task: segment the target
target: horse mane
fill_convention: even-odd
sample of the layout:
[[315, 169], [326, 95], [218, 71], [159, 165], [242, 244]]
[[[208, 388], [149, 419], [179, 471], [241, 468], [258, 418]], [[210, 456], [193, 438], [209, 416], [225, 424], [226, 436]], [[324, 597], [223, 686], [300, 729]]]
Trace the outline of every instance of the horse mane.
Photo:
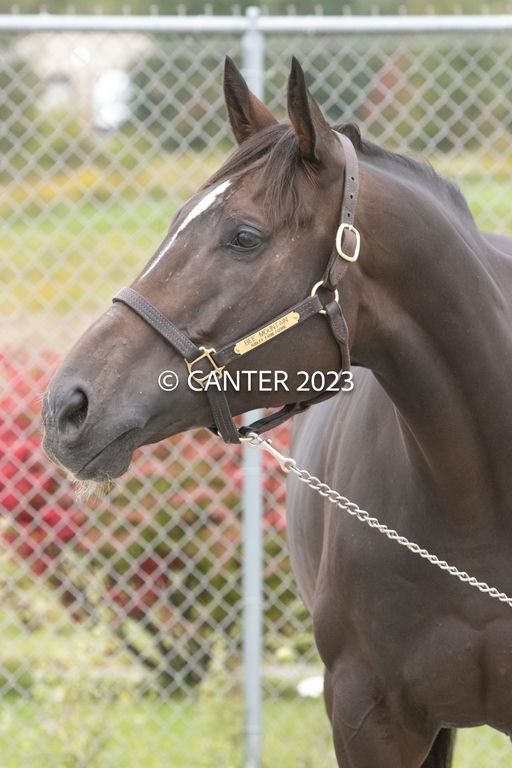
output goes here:
[[[446, 179], [438, 174], [429, 161], [420, 156], [396, 153], [385, 149], [367, 140], [362, 140], [360, 148], [363, 154], [370, 159], [386, 166], [392, 171], [398, 167], [416, 180], [420, 178], [424, 180], [426, 185], [435, 191], [436, 197], [440, 197], [453, 205], [457, 212], [468, 216], [473, 222], [474, 220], [465, 197], [459, 186], [454, 182]], [[343, 131], [344, 126], [338, 126], [333, 129]]]
[[[232, 153], [221, 167], [205, 184], [204, 189], [227, 179], [237, 180], [250, 170], [263, 169], [264, 204], [272, 226], [285, 225], [291, 226], [303, 224], [314, 215], [314, 211], [307, 206], [300, 192], [298, 168], [302, 168], [309, 182], [315, 184], [314, 167], [301, 158], [295, 133], [290, 125], [280, 123], [257, 132], [246, 140]], [[346, 134], [352, 141], [357, 152], [380, 165], [384, 164], [391, 172], [399, 170], [411, 176], [414, 181], [423, 180], [428, 187], [433, 188], [437, 199], [441, 197], [451, 203], [458, 211], [472, 218], [466, 199], [457, 185], [439, 176], [430, 163], [424, 159], [392, 152], [361, 138], [359, 130], [353, 123], [333, 126], [335, 131]]]

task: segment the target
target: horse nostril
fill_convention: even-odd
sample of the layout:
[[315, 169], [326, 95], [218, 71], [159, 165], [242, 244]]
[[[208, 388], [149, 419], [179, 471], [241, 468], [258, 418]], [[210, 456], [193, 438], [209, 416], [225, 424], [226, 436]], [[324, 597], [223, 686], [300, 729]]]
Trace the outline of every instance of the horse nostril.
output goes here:
[[89, 402], [87, 396], [83, 390], [77, 388], [71, 394], [65, 405], [63, 406], [59, 415], [59, 424], [62, 430], [67, 429], [78, 431], [86, 420]]

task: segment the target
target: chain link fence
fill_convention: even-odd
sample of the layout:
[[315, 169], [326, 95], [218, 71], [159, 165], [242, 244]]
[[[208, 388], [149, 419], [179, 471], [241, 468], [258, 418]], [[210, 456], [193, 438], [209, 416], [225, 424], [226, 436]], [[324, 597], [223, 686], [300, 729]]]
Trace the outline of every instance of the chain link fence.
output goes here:
[[[0, 509], [0, 692], [4, 701], [0, 716], [2, 766], [132, 766], [239, 765], [241, 761], [241, 464], [238, 449], [224, 446], [205, 432], [188, 434], [139, 451], [131, 470], [107, 498], [77, 499], [63, 473], [47, 462], [40, 448], [39, 397], [55, 366], [74, 340], [109, 303], [112, 295], [141, 269], [163, 237], [174, 212], [233, 148], [220, 87], [225, 53], [241, 63], [241, 32], [147, 32], [121, 18], [107, 30], [38, 30], [20, 20], [15, 31], [0, 23], [0, 303]], [[425, 154], [441, 174], [459, 182], [481, 227], [512, 233], [512, 215], [507, 192], [512, 163], [512, 31], [472, 31], [389, 33], [376, 17], [369, 32], [337, 33], [287, 32], [265, 32], [265, 96], [277, 117], [285, 118], [284, 87], [292, 54], [303, 63], [313, 92], [333, 122], [356, 121], [365, 136], [394, 150]], [[285, 545], [284, 483], [275, 466], [264, 460], [264, 764], [335, 766], [323, 703], [298, 697], [297, 683], [320, 673], [308, 617], [296, 593]], [[512, 765], [512, 753], [505, 738], [484, 729], [460, 736], [456, 766]], [[283, 428], [275, 440], [285, 448], [288, 434]]]

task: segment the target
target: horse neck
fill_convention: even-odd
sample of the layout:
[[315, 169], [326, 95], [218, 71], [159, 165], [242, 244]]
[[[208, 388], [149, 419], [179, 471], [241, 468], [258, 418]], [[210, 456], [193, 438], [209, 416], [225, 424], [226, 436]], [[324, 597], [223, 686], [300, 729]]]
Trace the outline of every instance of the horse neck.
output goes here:
[[436, 497], [455, 523], [466, 525], [489, 520], [489, 514], [506, 514], [512, 490], [512, 479], [507, 459], [512, 445], [512, 410], [510, 406], [510, 382], [512, 378], [512, 316], [503, 292], [505, 288], [497, 282], [493, 253], [466, 212], [452, 205], [417, 184], [366, 168], [363, 198], [358, 212], [365, 249], [361, 254], [359, 269], [349, 277], [358, 306], [349, 306], [354, 324], [353, 360], [372, 369], [396, 407], [409, 456], [435, 490]]

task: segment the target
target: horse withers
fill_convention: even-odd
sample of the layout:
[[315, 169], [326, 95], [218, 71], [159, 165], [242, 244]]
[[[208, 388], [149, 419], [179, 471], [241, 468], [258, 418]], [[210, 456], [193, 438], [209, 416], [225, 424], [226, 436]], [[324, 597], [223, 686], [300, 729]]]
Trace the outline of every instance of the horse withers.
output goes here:
[[[334, 396], [295, 418], [292, 453], [299, 463], [403, 534], [457, 566], [512, 594], [512, 557], [512, 412], [509, 405], [512, 370], [512, 239], [480, 233], [460, 192], [424, 163], [393, 154], [361, 139], [355, 126], [330, 127], [307, 90], [301, 68], [294, 59], [288, 85], [289, 124], [280, 124], [251, 92], [230, 60], [226, 61], [225, 102], [239, 148], [179, 212], [162, 245], [133, 284], [78, 341], [49, 386], [43, 406], [46, 451], [79, 478], [99, 480], [124, 474], [136, 447], [212, 422], [227, 439], [235, 439], [230, 416], [259, 407], [289, 406], [283, 418], [304, 409], [314, 397], [298, 391], [298, 372], [327, 374], [340, 368], [340, 351], [349, 346], [354, 365], [354, 390]], [[464, 585], [343, 514], [291, 478], [288, 490], [288, 537], [293, 567], [301, 594], [313, 616], [316, 640], [325, 668], [325, 695], [339, 765], [363, 768], [445, 768], [451, 764], [453, 728], [487, 724], [510, 735], [512, 727], [512, 615], [509, 608]], [[245, 388], [215, 397], [183, 383], [171, 394], [157, 386], [161, 370], [172, 368], [184, 383], [201, 363], [216, 371], [286, 371], [289, 391]], [[351, 209], [360, 241], [358, 260], [349, 228], [336, 249], [341, 212]]]

